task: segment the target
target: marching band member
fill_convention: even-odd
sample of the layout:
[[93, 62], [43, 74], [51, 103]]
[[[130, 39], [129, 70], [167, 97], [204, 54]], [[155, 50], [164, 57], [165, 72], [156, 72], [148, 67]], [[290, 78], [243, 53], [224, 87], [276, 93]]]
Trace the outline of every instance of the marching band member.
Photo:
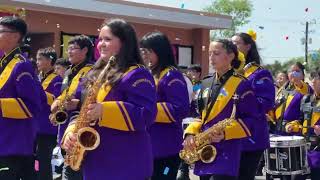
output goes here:
[[[51, 116], [51, 122], [55, 124], [53, 117], [53, 114], [58, 110], [61, 105], [61, 103], [65, 102], [65, 107], [69, 117], [66, 121], [66, 123], [60, 125], [59, 132], [59, 138], [60, 136], [59, 143], [61, 140], [61, 138], [70, 120], [70, 118], [76, 109], [78, 108], [79, 100], [73, 98], [76, 94], [77, 88], [82, 77], [84, 77], [92, 67], [90, 63], [93, 49], [91, 40], [87, 36], [81, 35], [80, 36], [76, 36], [70, 39], [67, 50], [69, 61], [72, 64], [70, 68], [66, 71], [65, 76], [63, 80], [62, 87], [63, 90], [60, 96], [56, 98], [56, 100], [52, 103], [51, 108], [52, 115]], [[64, 178], [69, 179], [67, 180], [74, 179], [76, 180], [81, 179], [81, 171], [76, 172], [72, 170], [72, 169], [68, 167], [64, 167], [63, 174]], [[65, 100], [70, 99], [72, 100]]]
[[151, 137], [154, 160], [154, 170], [151, 180], [175, 180], [177, 175], [178, 168], [180, 163], [179, 152], [182, 147], [183, 138], [182, 119], [186, 117], [189, 112], [189, 98], [186, 83], [182, 74], [176, 67], [172, 48], [168, 39], [163, 33], [158, 32], [154, 32], [145, 35], [142, 39], [140, 43], [143, 53], [143, 58], [149, 62], [149, 67], [155, 79], [157, 88], [157, 108], [158, 112], [155, 120], [155, 124], [152, 125], [149, 130]]
[[19, 46], [27, 32], [27, 25], [23, 20], [17, 17], [0, 17], [0, 48], [5, 54], [0, 60], [0, 107], [1, 105], [0, 121], [0, 179], [11, 180], [21, 179], [24, 180], [34, 180], [35, 178], [33, 150], [37, 126], [35, 117], [41, 109], [41, 103], [40, 99], [41, 89], [35, 73], [30, 61], [24, 58], [20, 50]]
[[276, 94], [275, 106], [271, 112], [269, 112], [271, 118], [275, 123], [275, 127], [272, 128], [272, 131], [274, 134], [287, 135], [285, 128], [286, 123], [298, 119], [300, 114], [299, 110], [302, 97], [305, 94], [312, 92], [311, 88], [304, 82], [303, 83], [304, 77], [304, 66], [298, 62], [290, 67], [288, 75], [289, 79], [288, 83], [284, 84], [281, 88], [279, 88]]
[[240, 33], [233, 36], [232, 39], [233, 42], [237, 47], [239, 51], [243, 52], [245, 58], [244, 75], [250, 83], [258, 103], [258, 109], [260, 113], [260, 116], [254, 124], [253, 123], [254, 127], [251, 131], [252, 137], [249, 138], [242, 141], [243, 145], [242, 150], [240, 167], [239, 180], [254, 180], [257, 169], [261, 158], [265, 149], [269, 148], [270, 144], [269, 140], [268, 123], [266, 117], [266, 113], [272, 109], [274, 105], [275, 97], [275, 90], [272, 76], [270, 72], [260, 66], [261, 62], [260, 56], [258, 52], [255, 40], [249, 34], [245, 33]]
[[289, 81], [288, 75], [286, 71], [281, 71], [283, 72], [279, 72], [276, 77], [276, 87], [279, 88], [280, 88], [284, 85]]
[[[110, 61], [110, 66], [103, 78], [103, 82], [105, 82], [98, 92], [97, 103], [88, 105], [87, 119], [99, 122], [94, 127], [99, 133], [101, 138], [100, 145], [94, 151], [88, 151], [83, 162], [83, 172], [85, 180], [102, 180], [106, 179], [119, 180], [141, 180], [148, 179], [152, 174], [152, 153], [150, 136], [147, 130], [153, 122], [156, 115], [156, 90], [155, 83], [152, 76], [146, 68], [142, 65], [143, 61], [140, 55], [136, 34], [132, 26], [123, 20], [119, 19], [112, 19], [103, 23], [99, 36], [98, 48], [101, 54], [101, 59], [96, 62], [93, 69], [87, 76], [87, 83], [93, 83], [99, 74], [106, 65], [112, 55], [116, 58], [114, 64]], [[72, 122], [64, 134], [63, 146], [66, 151], [71, 153], [76, 142], [76, 135], [73, 133], [75, 126]]]
[[37, 67], [39, 72], [40, 72], [39, 76], [42, 86], [42, 87], [46, 94], [46, 99], [41, 111], [37, 118], [39, 126], [37, 134], [37, 158], [39, 161], [39, 172], [38, 179], [41, 180], [45, 179], [48, 180], [52, 179], [52, 173], [51, 160], [53, 148], [56, 146], [57, 128], [50, 123], [49, 116], [51, 112], [50, 107], [56, 97], [60, 95], [62, 80], [60, 76], [54, 73], [53, 64], [54, 66], [57, 56], [57, 55], [54, 49], [49, 47], [50, 48], [39, 49], [37, 53]]
[[[320, 121], [320, 71], [311, 73], [311, 78], [312, 86], [314, 93], [308, 94], [303, 97], [300, 108], [301, 115], [299, 120], [292, 121], [286, 124], [286, 131], [289, 133], [301, 133], [311, 145], [310, 149], [307, 154], [308, 158], [309, 165], [311, 169], [311, 180], [316, 180], [320, 179]], [[306, 177], [302, 178], [306, 180]]]
[[70, 65], [70, 64], [67, 60], [63, 58], [59, 58], [58, 60], [57, 58], [56, 64], [55, 62], [54, 69], [55, 73], [59, 75], [60, 77], [64, 78], [65, 73]]
[[210, 163], [196, 162], [195, 166], [194, 173], [201, 176], [200, 180], [207, 180], [211, 179], [218, 180], [237, 180], [240, 162], [241, 148], [241, 139], [251, 136], [249, 129], [251, 124], [258, 118], [258, 109], [253, 107], [257, 107], [256, 97], [255, 97], [250, 84], [244, 77], [234, 72], [233, 68], [238, 68], [240, 62], [238, 59], [238, 51], [236, 46], [229, 40], [218, 40], [210, 43], [209, 54], [210, 62], [215, 69], [216, 73], [213, 77], [203, 80], [202, 87], [200, 94], [203, 103], [200, 109], [202, 113], [201, 117], [201, 121], [191, 123], [185, 131], [186, 136], [184, 144], [185, 148], [191, 150], [195, 148], [194, 135], [204, 131], [221, 121], [231, 117], [233, 107], [236, 107], [236, 113], [234, 118], [230, 124], [221, 132], [214, 131], [209, 133], [212, 144], [217, 148], [217, 154], [215, 160]]

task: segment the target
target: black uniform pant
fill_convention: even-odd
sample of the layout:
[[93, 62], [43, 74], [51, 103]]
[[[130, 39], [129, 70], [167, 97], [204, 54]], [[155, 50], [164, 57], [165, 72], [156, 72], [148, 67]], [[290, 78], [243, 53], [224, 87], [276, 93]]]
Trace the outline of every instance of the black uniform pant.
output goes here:
[[175, 155], [163, 158], [157, 159], [154, 160], [154, 165], [153, 174], [151, 179], [154, 180], [176, 180], [176, 178], [180, 162], [181, 161], [179, 155]]
[[8, 156], [0, 157], [0, 180], [35, 180], [36, 178], [34, 167], [34, 157], [35, 156], [32, 155], [28, 156]]
[[47, 135], [41, 134], [37, 136], [37, 145], [36, 156], [39, 162], [39, 171], [37, 174], [37, 179], [42, 180], [52, 180], [52, 164], [51, 166], [52, 152], [53, 150], [56, 145], [56, 135]]
[[263, 150], [257, 150], [259, 151], [242, 152], [241, 154], [240, 167], [239, 171], [239, 175], [238, 179], [241, 180], [254, 180], [255, 178], [256, 172], [259, 165], [260, 160], [263, 154]]
[[223, 175], [209, 175], [205, 176], [201, 176], [200, 179], [201, 180], [237, 180], [237, 177], [233, 176]]

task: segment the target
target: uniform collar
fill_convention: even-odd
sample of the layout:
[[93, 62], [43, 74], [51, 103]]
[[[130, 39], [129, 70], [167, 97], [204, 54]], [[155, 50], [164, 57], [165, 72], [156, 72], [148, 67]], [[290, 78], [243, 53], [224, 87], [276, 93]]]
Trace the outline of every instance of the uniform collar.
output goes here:
[[0, 66], [1, 68], [6, 66], [14, 57], [21, 54], [21, 51], [19, 47], [16, 48], [12, 50], [12, 51], [7, 54], [6, 54], [1, 58], [0, 62]]
[[216, 78], [215, 76], [216, 82], [218, 82], [222, 84], [224, 84], [234, 73], [234, 69], [231, 69], [229, 70], [221, 76], [219, 77], [217, 73], [216, 74]]
[[45, 80], [50, 74], [54, 73], [54, 70], [53, 69], [47, 72], [48, 73], [40, 72], [40, 75], [41, 81]]

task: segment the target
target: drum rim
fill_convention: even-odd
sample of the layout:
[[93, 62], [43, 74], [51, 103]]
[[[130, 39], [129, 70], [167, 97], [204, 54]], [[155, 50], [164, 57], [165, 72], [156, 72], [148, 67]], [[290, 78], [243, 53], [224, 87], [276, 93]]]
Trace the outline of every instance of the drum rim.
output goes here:
[[310, 173], [310, 169], [308, 166], [308, 168], [303, 170], [289, 171], [276, 171], [270, 170], [266, 168], [264, 168], [265, 172], [271, 175], [295, 175], [302, 174], [306, 174]]
[[[302, 136], [298, 136], [294, 135], [296, 136], [278, 136], [270, 137], [270, 147], [296, 147], [305, 146], [307, 142], [306, 141], [304, 137]], [[287, 137], [292, 139], [279, 141], [274, 141], [275, 138], [279, 138], [280, 137]], [[298, 139], [293, 139], [296, 138]]]

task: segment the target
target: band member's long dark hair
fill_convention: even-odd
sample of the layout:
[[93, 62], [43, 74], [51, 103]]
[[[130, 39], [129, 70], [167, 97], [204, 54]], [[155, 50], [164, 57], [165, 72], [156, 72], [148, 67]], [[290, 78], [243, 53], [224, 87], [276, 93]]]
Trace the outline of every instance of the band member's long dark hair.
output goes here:
[[140, 44], [141, 48], [145, 48], [151, 50], [157, 55], [158, 59], [158, 64], [154, 67], [152, 67], [152, 74], [157, 77], [158, 77], [161, 71], [170, 66], [177, 67], [174, 56], [173, 52], [172, 47], [168, 38], [166, 35], [160, 32], [152, 32], [145, 35], [140, 42]]
[[246, 62], [246, 64], [253, 62], [258, 63], [256, 64], [261, 64], [261, 58], [258, 52], [258, 51], [256, 43], [249, 34], [245, 33], [238, 33], [234, 35], [237, 36], [239, 36], [243, 41], [246, 45], [250, 45], [250, 48], [248, 52], [246, 58], [245, 56]]
[[[121, 47], [119, 53], [115, 55], [116, 59], [115, 64], [109, 68], [108, 72], [103, 79], [104, 82], [107, 82], [107, 84], [113, 86], [119, 81], [123, 74], [127, 71], [130, 66], [138, 64], [143, 64], [143, 62], [139, 52], [138, 43], [135, 30], [132, 26], [125, 21], [121, 19], [113, 19], [106, 21], [102, 24], [101, 28], [105, 26], [109, 27], [113, 35], [119, 38], [121, 42]], [[93, 68], [92, 72], [89, 73], [88, 78], [91, 82], [94, 81], [100, 72], [105, 66], [107, 64], [108, 60], [99, 59], [95, 64]]]

